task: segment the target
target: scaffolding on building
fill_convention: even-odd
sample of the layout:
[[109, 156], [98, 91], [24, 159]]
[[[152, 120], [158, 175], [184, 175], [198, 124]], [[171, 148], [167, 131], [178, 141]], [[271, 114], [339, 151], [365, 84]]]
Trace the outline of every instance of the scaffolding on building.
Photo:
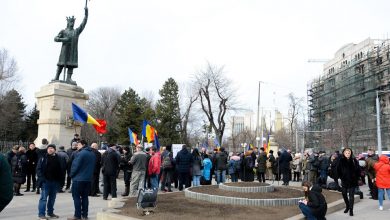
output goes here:
[[[327, 62], [324, 66], [324, 71], [321, 76], [308, 83], [307, 95], [308, 99], [309, 129], [319, 131], [329, 131], [324, 134], [309, 137], [308, 147], [317, 147], [338, 149], [349, 146], [354, 148], [359, 151], [363, 151], [371, 147], [376, 148], [376, 113], [375, 106], [376, 90], [390, 90], [389, 52], [390, 40], [375, 40], [370, 38], [358, 44], [348, 44], [344, 46], [336, 53], [335, 58]], [[380, 96], [381, 103], [381, 114], [382, 144], [386, 150], [390, 148], [390, 123], [389, 116], [390, 102], [388, 93]]]

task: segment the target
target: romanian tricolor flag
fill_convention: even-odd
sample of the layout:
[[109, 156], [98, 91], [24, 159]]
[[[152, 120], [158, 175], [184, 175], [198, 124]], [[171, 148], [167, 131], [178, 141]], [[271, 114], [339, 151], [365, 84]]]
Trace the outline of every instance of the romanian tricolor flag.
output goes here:
[[160, 146], [158, 137], [157, 130], [155, 130], [154, 133], [154, 144], [157, 150], [159, 151], [160, 150]]
[[93, 124], [95, 125], [93, 125], [95, 129], [97, 132], [97, 133], [101, 134], [105, 134], [107, 132], [106, 127], [107, 124], [105, 120], [101, 119], [96, 119], [96, 120], [100, 125], [100, 126]]
[[75, 104], [73, 103], [72, 102], [73, 117], [74, 121], [78, 121], [82, 123], [87, 123], [99, 126], [100, 127], [101, 125], [90, 115], [81, 108]]
[[149, 143], [153, 141], [154, 141], [155, 130], [150, 124], [147, 120], [144, 120], [143, 122], [143, 126], [142, 133], [143, 137], [147, 138], [147, 142]]
[[138, 141], [137, 134], [133, 132], [132, 131], [129, 127], [128, 130], [128, 131], [130, 139], [130, 143], [133, 143], [134, 145], [138, 145]]
[[269, 138], [270, 134], [269, 136], [268, 134], [267, 143], [264, 143], [265, 148], [265, 152], [268, 154], [270, 150], [270, 136]]

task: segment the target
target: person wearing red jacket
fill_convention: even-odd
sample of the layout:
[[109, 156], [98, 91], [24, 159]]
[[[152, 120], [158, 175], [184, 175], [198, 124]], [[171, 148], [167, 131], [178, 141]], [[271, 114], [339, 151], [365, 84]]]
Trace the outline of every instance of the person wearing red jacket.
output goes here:
[[389, 199], [390, 197], [390, 169], [389, 158], [385, 155], [381, 155], [378, 162], [374, 165], [374, 168], [376, 172], [376, 179], [375, 177], [377, 188], [378, 188], [378, 192], [379, 210], [383, 210], [383, 205], [384, 191], [386, 190]]
[[156, 147], [152, 147], [152, 156], [150, 160], [149, 161], [148, 169], [148, 173], [150, 177], [151, 187], [153, 189], [158, 189], [158, 181], [159, 183], [158, 177], [160, 173], [161, 161], [161, 157], [160, 152], [155, 152], [157, 151]]

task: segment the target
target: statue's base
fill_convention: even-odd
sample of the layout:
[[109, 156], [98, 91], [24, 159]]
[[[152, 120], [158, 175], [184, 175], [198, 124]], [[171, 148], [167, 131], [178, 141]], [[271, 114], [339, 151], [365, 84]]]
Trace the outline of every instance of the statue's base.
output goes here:
[[70, 80], [69, 81], [65, 80], [57, 80], [53, 79], [50, 83], [61, 83], [73, 85], [77, 86], [77, 85], [76, 81]]
[[74, 136], [75, 133], [81, 133], [77, 131], [73, 125], [73, 121], [72, 102], [85, 109], [86, 100], [88, 100], [88, 96], [81, 87], [61, 82], [52, 82], [40, 88], [40, 91], [35, 94], [37, 100], [37, 108], [40, 112], [38, 122], [38, 136], [34, 143], [39, 147], [41, 144], [41, 139], [46, 138], [51, 143], [56, 144], [57, 147], [62, 146], [66, 148], [70, 148], [70, 142]]

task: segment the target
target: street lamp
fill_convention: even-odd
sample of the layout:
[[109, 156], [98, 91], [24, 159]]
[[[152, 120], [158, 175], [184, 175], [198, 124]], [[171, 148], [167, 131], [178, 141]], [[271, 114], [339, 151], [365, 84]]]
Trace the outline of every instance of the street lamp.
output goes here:
[[390, 92], [390, 90], [377, 90], [376, 93], [376, 111], [377, 129], [377, 143], [378, 155], [381, 155], [382, 153], [382, 142], [381, 138], [380, 117], [380, 106], [379, 97], [379, 93], [386, 93]]

